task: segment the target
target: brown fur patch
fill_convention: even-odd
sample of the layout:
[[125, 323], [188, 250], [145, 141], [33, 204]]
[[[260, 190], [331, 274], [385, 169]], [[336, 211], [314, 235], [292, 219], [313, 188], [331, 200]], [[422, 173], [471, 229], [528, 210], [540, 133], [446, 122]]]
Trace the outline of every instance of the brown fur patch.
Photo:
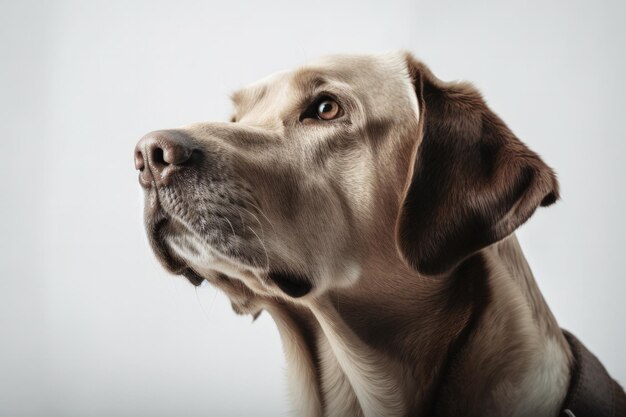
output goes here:
[[421, 273], [432, 274], [445, 272], [473, 253], [507, 236], [529, 218], [538, 206], [552, 204], [558, 197], [558, 185], [554, 172], [533, 152], [526, 147], [486, 105], [478, 92], [468, 84], [444, 83], [434, 77], [423, 64], [409, 60], [421, 109], [422, 132], [411, 181], [398, 220], [397, 230], [399, 247], [408, 262]]

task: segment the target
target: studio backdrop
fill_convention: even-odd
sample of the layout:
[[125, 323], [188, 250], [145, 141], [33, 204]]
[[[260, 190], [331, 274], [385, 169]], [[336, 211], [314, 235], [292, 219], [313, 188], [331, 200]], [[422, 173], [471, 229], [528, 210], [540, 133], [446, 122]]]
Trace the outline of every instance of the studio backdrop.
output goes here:
[[541, 210], [517, 233], [540, 287], [561, 326], [575, 332], [623, 385], [626, 381], [626, 274], [625, 270], [626, 204], [626, 80], [626, 7], [621, 1], [342, 1], [338, 2], [252, 1], [5, 1], [0, 2], [0, 114], [3, 157], [0, 166], [0, 416], [285, 416], [289, 412], [282, 348], [273, 320], [264, 313], [255, 322], [232, 313], [228, 299], [207, 284], [196, 289], [184, 279], [166, 274], [151, 253], [143, 229], [141, 192], [133, 164], [133, 149], [138, 139], [148, 131], [201, 121], [229, 119], [231, 92], [270, 73], [304, 64], [321, 55], [340, 52], [365, 53], [407, 49], [428, 64], [442, 80], [466, 79], [474, 83], [509, 127], [559, 173], [562, 199], [554, 206]]

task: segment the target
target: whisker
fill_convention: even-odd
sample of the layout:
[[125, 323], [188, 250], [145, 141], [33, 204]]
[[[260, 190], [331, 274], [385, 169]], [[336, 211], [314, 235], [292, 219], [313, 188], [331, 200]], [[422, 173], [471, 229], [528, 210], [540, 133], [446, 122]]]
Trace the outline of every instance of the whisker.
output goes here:
[[[264, 229], [258, 217], [252, 212], [242, 207], [243, 211], [244, 210], [252, 216], [254, 217], [254, 218], [257, 222], [258, 223], [262, 233], [263, 237], [265, 237]], [[239, 211], [240, 215], [242, 214]]]
[[209, 307], [208, 313], [210, 314], [211, 313], [217, 297], [218, 291], [218, 289], [212, 286], [214, 294], [210, 304]]
[[232, 224], [228, 218], [224, 216], [220, 216], [227, 221], [230, 226], [233, 236], [233, 237], [237, 237], [236, 233], [235, 232]]
[[240, 210], [237, 210], [238, 214], [239, 215], [242, 226], [242, 231], [246, 232], [245, 231], [245, 229], [246, 225]]
[[248, 202], [251, 206], [257, 210], [265, 219], [270, 225], [271, 226], [275, 236], [277, 236], [277, 233], [273, 224], [261, 209], [260, 207], [251, 202]]
[[208, 323], [209, 322], [210, 322], [209, 316], [207, 312], [203, 306], [200, 300], [198, 292], [198, 287], [194, 287], [195, 291], [196, 299], [200, 308], [202, 311], [204, 316]]
[[248, 227], [257, 238], [261, 244], [265, 254], [266, 260], [266, 265], [265, 269], [268, 270], [269, 270], [269, 259], [266, 247], [263, 241], [258, 235], [252, 228], [248, 226]]

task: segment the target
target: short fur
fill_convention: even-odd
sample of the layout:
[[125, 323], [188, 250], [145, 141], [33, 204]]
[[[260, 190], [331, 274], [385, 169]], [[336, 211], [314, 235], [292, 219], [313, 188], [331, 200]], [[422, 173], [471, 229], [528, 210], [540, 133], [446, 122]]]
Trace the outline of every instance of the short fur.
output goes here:
[[[138, 146], [140, 177], [146, 190], [146, 227], [156, 254], [167, 269], [186, 276], [196, 284], [205, 279], [227, 293], [237, 313], [257, 315], [264, 309], [275, 319], [283, 340], [297, 416], [555, 416], [565, 397], [570, 375], [571, 351], [539, 290], [513, 232], [540, 206], [548, 206], [558, 199], [558, 184], [554, 173], [535, 153], [527, 148], [487, 106], [477, 90], [467, 83], [443, 83], [424, 65], [405, 52], [381, 55], [329, 57], [292, 72], [282, 72], [234, 93], [235, 111], [231, 123], [201, 123], [175, 130], [151, 132]], [[169, 174], [158, 173], [147, 145], [185, 146], [187, 162], [168, 166]], [[344, 111], [342, 117], [328, 122], [302, 116], [322, 96], [334, 97]]]

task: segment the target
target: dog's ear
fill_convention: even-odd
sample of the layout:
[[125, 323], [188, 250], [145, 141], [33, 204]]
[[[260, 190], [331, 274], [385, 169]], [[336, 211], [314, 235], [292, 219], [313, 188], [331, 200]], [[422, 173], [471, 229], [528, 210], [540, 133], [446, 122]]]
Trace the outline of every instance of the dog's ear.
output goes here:
[[432, 275], [449, 271], [473, 253], [506, 237], [529, 218], [538, 206], [548, 206], [558, 199], [558, 184], [555, 174], [534, 152], [527, 148], [487, 106], [476, 88], [464, 83], [445, 83], [436, 78], [427, 67], [407, 54], [408, 70], [414, 85], [420, 111], [419, 131], [416, 135], [413, 160], [396, 224], [396, 234], [398, 249], [407, 263], [420, 273]]

